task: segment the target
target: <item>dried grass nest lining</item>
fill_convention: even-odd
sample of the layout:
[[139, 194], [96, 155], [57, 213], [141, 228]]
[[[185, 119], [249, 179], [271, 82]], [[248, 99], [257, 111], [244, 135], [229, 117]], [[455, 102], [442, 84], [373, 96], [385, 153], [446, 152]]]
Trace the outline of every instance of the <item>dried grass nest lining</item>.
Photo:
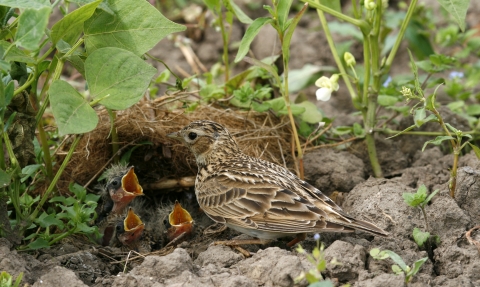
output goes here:
[[[120, 147], [135, 142], [150, 141], [159, 152], [155, 152], [152, 157], [145, 160], [147, 151], [142, 148], [152, 150], [152, 146], [141, 147], [134, 151], [136, 155], [141, 154], [142, 164], [149, 166], [149, 162], [152, 161], [151, 170], [157, 174], [157, 179], [164, 178], [175, 178], [196, 174], [196, 167], [193, 155], [181, 144], [168, 138], [167, 134], [179, 130], [192, 121], [197, 120], [213, 120], [225, 126], [236, 139], [242, 150], [247, 154], [267, 160], [282, 165], [291, 162], [290, 143], [291, 135], [290, 124], [286, 117], [278, 118], [271, 114], [263, 113], [239, 111], [218, 108], [211, 106], [200, 106], [193, 112], [186, 113], [181, 109], [170, 111], [166, 109], [162, 101], [143, 101], [126, 110], [117, 112], [116, 124]], [[105, 165], [112, 155], [109, 135], [110, 131], [110, 123], [107, 111], [103, 109], [97, 112], [100, 119], [97, 128], [83, 137], [70, 161], [59, 182], [61, 190], [67, 190], [69, 182], [74, 181], [82, 185], [86, 183]], [[65, 153], [57, 157], [57, 162], [61, 162], [68, 147], [64, 147]]]

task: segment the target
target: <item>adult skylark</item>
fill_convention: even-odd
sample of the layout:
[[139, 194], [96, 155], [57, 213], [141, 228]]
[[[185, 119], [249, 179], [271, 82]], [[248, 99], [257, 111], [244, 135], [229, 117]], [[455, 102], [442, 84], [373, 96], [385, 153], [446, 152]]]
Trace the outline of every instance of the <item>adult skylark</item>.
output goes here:
[[181, 130], [167, 135], [184, 143], [195, 156], [198, 167], [198, 172], [195, 185], [196, 196], [200, 206], [210, 218], [231, 228], [262, 240], [269, 240], [296, 234], [298, 239], [293, 241], [288, 245], [292, 245], [304, 238], [305, 233], [332, 232], [352, 232], [356, 229], [366, 231], [378, 236], [387, 237], [388, 233], [371, 223], [356, 219], [347, 214], [336, 204], [319, 190], [290, 172], [285, 168], [267, 161], [244, 154], [239, 148], [236, 142], [225, 128], [216, 122], [203, 120], [192, 122]]

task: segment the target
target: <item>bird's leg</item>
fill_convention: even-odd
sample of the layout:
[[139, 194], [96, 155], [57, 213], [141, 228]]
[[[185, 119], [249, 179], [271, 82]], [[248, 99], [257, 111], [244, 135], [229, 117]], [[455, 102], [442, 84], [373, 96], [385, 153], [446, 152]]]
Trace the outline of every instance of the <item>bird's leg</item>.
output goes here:
[[215, 223], [209, 226], [203, 231], [203, 235], [208, 236], [215, 234], [217, 234], [223, 232], [227, 227], [225, 224], [221, 223]]
[[290, 248], [296, 244], [306, 239], [306, 233], [300, 233], [298, 234], [297, 234], [295, 238], [291, 241], [286, 245]]

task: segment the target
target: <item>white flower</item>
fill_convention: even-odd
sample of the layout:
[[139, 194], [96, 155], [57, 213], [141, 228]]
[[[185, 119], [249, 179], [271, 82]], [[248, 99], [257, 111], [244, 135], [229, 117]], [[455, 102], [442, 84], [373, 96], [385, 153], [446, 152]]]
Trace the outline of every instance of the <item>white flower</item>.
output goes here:
[[336, 91], [339, 89], [338, 80], [339, 77], [338, 74], [334, 74], [329, 78], [323, 76], [316, 81], [315, 85], [321, 89], [316, 90], [316, 94], [317, 100], [323, 101], [327, 101], [330, 99], [332, 91]]

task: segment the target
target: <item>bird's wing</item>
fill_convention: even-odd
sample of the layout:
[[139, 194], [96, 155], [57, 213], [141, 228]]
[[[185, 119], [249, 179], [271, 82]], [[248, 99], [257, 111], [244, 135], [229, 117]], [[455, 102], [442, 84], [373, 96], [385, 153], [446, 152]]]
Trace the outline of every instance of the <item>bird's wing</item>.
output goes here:
[[331, 208], [324, 210], [294, 191], [294, 187], [285, 187], [287, 182], [280, 183], [273, 177], [269, 177], [267, 173], [258, 174], [249, 172], [235, 172], [230, 169], [209, 177], [202, 181], [197, 182], [196, 188], [197, 196], [200, 205], [211, 218], [219, 222], [228, 223], [243, 227], [274, 232], [289, 233], [311, 232], [323, 230], [336, 231], [352, 231], [339, 224], [331, 223], [327, 220]]

